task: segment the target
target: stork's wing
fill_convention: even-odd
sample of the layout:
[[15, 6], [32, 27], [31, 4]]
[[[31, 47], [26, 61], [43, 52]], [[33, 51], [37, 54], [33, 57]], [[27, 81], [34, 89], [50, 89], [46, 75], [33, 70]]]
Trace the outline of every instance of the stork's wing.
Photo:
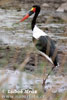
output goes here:
[[38, 40], [36, 44], [37, 49], [45, 54], [50, 58], [51, 58], [55, 66], [57, 66], [58, 60], [57, 50], [53, 41], [50, 37], [46, 36], [41, 36]]

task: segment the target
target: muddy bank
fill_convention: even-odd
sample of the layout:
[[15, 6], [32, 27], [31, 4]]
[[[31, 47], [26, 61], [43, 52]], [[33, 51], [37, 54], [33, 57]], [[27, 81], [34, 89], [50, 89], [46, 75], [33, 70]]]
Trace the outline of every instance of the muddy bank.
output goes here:
[[[49, 63], [45, 58], [41, 56], [35, 48], [23, 47], [25, 48], [21, 47], [5, 46], [6, 45], [2, 46], [1, 44], [0, 49], [0, 69], [5, 69], [16, 70], [17, 68], [17, 70], [21, 67], [22, 67], [21, 70], [24, 71], [28, 71], [32, 72], [30, 71], [36, 72], [40, 75], [41, 74], [42, 75], [44, 68], [46, 69], [46, 73], [44, 74], [48, 73], [52, 66], [53, 65]], [[67, 55], [66, 58], [64, 53], [59, 51], [59, 60], [61, 65], [59, 69], [59, 66], [54, 72], [58, 74], [66, 75], [66, 74], [67, 68], [66, 70], [67, 61], [66, 63]], [[64, 59], [64, 63], [63, 61]]]
[[1, 44], [0, 49], [0, 68], [16, 69], [23, 63], [28, 56], [29, 54], [29, 59], [25, 65], [24, 64], [24, 69], [31, 70], [29, 71], [34, 71], [34, 70], [36, 67], [37, 66], [41, 63], [42, 59], [44, 62], [44, 58], [41, 58], [43, 57], [39, 54], [37, 54], [37, 50], [34, 48], [33, 47], [31, 51], [31, 47], [29, 50], [29, 47], [25, 47], [24, 48], [22, 47], [5, 46], [2, 46]]
[[[51, 9], [49, 8], [53, 9], [57, 9], [60, 5], [61, 4], [66, 2], [66, 0], [57, 0], [59, 1], [55, 0], [0, 0], [0, 7], [4, 9], [14, 8], [20, 10], [22, 10], [20, 9], [24, 7], [25, 8], [29, 8], [31, 3], [31, 7], [33, 4], [38, 4], [44, 8]], [[47, 7], [47, 5], [48, 5], [48, 6]]]

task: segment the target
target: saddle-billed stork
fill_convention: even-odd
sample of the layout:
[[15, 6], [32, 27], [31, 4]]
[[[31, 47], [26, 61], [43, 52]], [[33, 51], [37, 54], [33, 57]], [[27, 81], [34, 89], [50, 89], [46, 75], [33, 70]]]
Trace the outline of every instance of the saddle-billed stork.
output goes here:
[[22, 22], [34, 13], [35, 13], [32, 21], [31, 26], [33, 33], [33, 41], [36, 47], [39, 51], [42, 56], [43, 56], [49, 61], [53, 64], [53, 66], [51, 70], [48, 74], [46, 78], [45, 79], [44, 81], [43, 79], [43, 84], [42, 84], [44, 87], [45, 83], [45, 82], [48, 77], [52, 71], [55, 67], [59, 66], [58, 55], [58, 53], [55, 45], [54, 42], [47, 34], [37, 27], [36, 23], [36, 19], [37, 19], [39, 12], [40, 14], [40, 9], [41, 9], [39, 5], [34, 5], [27, 15], [19, 21]]
[[47, 58], [47, 60], [51, 62], [54, 66], [55, 67], [59, 66], [58, 59], [58, 53], [55, 45], [54, 42], [47, 34], [37, 27], [36, 23], [36, 19], [37, 19], [39, 12], [40, 14], [40, 9], [41, 9], [39, 5], [34, 5], [27, 15], [19, 21], [22, 22], [34, 13], [35, 13], [32, 21], [31, 26], [33, 33], [33, 42], [34, 42], [36, 47], [43, 56]]

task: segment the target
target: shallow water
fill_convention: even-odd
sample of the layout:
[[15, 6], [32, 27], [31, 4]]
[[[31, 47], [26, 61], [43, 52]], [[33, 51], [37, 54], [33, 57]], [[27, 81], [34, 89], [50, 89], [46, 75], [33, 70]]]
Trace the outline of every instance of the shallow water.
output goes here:
[[[5, 80], [4, 83], [0, 84], [0, 90], [4, 90], [5, 91], [11, 89], [19, 89], [17, 90], [21, 89], [25, 90], [26, 89], [33, 89], [34, 91], [34, 87], [38, 85], [40, 86], [38, 87], [37, 88], [38, 91], [38, 88], [42, 86], [42, 78], [36, 76], [36, 77], [32, 74], [27, 73], [18, 71], [16, 70], [17, 71], [5, 70], [0, 70], [0, 81], [1, 83], [4, 79]], [[67, 91], [67, 86], [66, 81], [67, 83], [67, 77], [66, 76], [62, 76], [61, 74], [61, 76], [57, 76], [53, 75], [54, 76], [49, 76], [47, 80], [46, 79], [46, 83], [44, 89], [49, 90], [49, 89], [53, 92], [51, 93], [56, 93], [57, 92], [61, 93], [65, 91]]]
[[[0, 9], [0, 44], [12, 45], [13, 46], [15, 45], [16, 47], [16, 45], [24, 47], [23, 46], [31, 45], [30, 43], [32, 40], [32, 32], [30, 23], [32, 18], [33, 17], [31, 17], [22, 23], [18, 24], [18, 26], [15, 25], [14, 27], [13, 24], [19, 21], [20, 21], [21, 17], [22, 19], [23, 17], [28, 11], [27, 11], [23, 9], [19, 12], [16, 10], [10, 10]], [[60, 18], [65, 17], [66, 17], [66, 13], [59, 13], [59, 14], [56, 12], [47, 11], [47, 12], [43, 10], [42, 10], [38, 18], [39, 18], [38, 21], [38, 26], [49, 35], [52, 39], [56, 41], [58, 46], [61, 46], [64, 48], [64, 45], [66, 49], [67, 45], [67, 30], [66, 32], [67, 28], [67, 23], [64, 21], [63, 23], [62, 20], [59, 22], [60, 19], [56, 18], [60, 16]], [[47, 22], [42, 21], [42, 19], [45, 20], [45, 19], [48, 20], [49, 18], [49, 16], [55, 17], [56, 16], [55, 20], [59, 20], [57, 22], [53, 22], [51, 18], [49, 22]], [[60, 49], [59, 47], [57, 48]], [[63, 42], [64, 40], [64, 44]]]
[[24, 30], [27, 30], [23, 27], [26, 27], [27, 22], [24, 23], [20, 25], [19, 24], [17, 28], [13, 27], [13, 24], [19, 21], [20, 21], [20, 20], [25, 14], [25, 10], [24, 12], [23, 8], [21, 12], [17, 12], [16, 10], [4, 10], [0, 9], [0, 44], [14, 45], [12, 46], [16, 45], [21, 46], [19, 45], [26, 46], [28, 42], [29, 41], [31, 36], [30, 33], [31, 33], [29, 29], [29, 34], [27, 33], [28, 31], [27, 32]]

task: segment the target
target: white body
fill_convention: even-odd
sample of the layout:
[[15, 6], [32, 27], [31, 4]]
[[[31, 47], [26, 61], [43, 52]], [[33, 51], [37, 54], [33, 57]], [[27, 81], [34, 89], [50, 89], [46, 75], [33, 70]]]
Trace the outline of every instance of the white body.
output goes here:
[[33, 36], [36, 40], [37, 39], [41, 36], [47, 36], [47, 34], [41, 30], [35, 25], [34, 29], [33, 30]]

